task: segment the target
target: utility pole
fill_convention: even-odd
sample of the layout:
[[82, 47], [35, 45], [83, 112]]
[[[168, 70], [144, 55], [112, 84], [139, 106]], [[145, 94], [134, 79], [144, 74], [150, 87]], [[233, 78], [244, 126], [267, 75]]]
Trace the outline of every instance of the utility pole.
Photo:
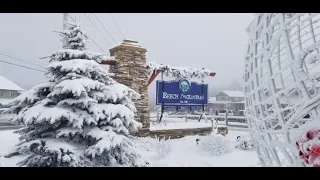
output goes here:
[[228, 127], [228, 110], [226, 110], [225, 117], [225, 126]]
[[63, 30], [66, 30], [67, 28], [68, 14], [69, 13], [63, 13]]

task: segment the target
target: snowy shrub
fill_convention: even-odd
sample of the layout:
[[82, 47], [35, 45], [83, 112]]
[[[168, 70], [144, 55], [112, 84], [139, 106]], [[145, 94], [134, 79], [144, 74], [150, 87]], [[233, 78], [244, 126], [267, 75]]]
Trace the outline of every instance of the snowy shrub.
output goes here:
[[102, 55], [93, 53], [86, 51], [86, 47], [88, 40], [86, 33], [77, 25], [69, 24], [68, 29], [59, 33], [62, 37], [63, 49], [56, 52], [47, 57], [49, 60], [49, 64], [46, 68], [48, 77], [47, 81], [41, 83], [22, 93], [21, 95], [14, 99], [6, 113], [14, 115], [12, 122], [27, 126], [17, 131], [20, 135], [20, 141], [15, 152], [10, 154], [26, 156], [18, 165], [30, 167], [64, 167], [95, 166], [145, 166], [146, 164], [138, 150], [134, 146], [132, 140], [128, 137], [131, 131], [135, 131], [142, 125], [133, 119], [136, 109], [132, 99], [140, 96], [135, 91], [113, 80], [108, 72], [98, 63], [101, 59]]
[[206, 136], [200, 139], [199, 148], [204, 151], [208, 152], [211, 154], [216, 156], [224, 154], [230, 151], [230, 144], [229, 140], [225, 137], [219, 134], [215, 135], [212, 135]]
[[159, 144], [159, 140], [151, 137], [132, 137], [133, 142], [136, 148], [137, 148], [143, 151], [151, 152], [155, 152], [158, 144]]
[[166, 138], [160, 139], [159, 137], [155, 136], [155, 138], [149, 137], [132, 137], [133, 142], [135, 145], [135, 147], [143, 151], [150, 152], [156, 152], [158, 158], [162, 158], [166, 157], [171, 153], [171, 149], [170, 138], [166, 140], [164, 139]]
[[237, 149], [244, 150], [252, 150], [254, 149], [254, 145], [252, 139], [249, 137], [239, 137], [236, 142], [235, 148]]
[[171, 149], [170, 138], [166, 140], [165, 141], [165, 137], [162, 139], [161, 139], [158, 137], [156, 137], [156, 138], [158, 142], [156, 145], [156, 151], [158, 155], [159, 158], [163, 158], [168, 156], [171, 152]]

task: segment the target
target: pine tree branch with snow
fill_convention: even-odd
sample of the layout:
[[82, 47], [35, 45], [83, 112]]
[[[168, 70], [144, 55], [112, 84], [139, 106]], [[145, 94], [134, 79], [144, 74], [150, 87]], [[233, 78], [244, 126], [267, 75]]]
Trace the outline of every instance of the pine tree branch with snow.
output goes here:
[[207, 69], [202, 68], [198, 68], [184, 67], [185, 68], [179, 67], [172, 67], [169, 65], [158, 64], [154, 62], [147, 62], [146, 65], [147, 73], [149, 76], [155, 71], [159, 70], [163, 72], [165, 76], [169, 77], [178, 78], [198, 78], [200, 79], [210, 75], [211, 71]]
[[13, 122], [26, 125], [26, 127], [17, 131], [21, 136], [20, 141], [14, 154], [26, 155], [27, 158], [20, 162], [19, 165], [33, 167], [64, 167], [95, 166], [113, 166], [117, 165], [128, 166], [145, 166], [146, 162], [141, 157], [128, 136], [130, 132], [138, 130], [141, 124], [134, 120], [134, 114], [136, 110], [131, 98], [138, 98], [139, 96], [135, 91], [113, 80], [110, 76], [113, 75], [105, 71], [98, 63], [102, 56], [86, 51], [86, 43], [88, 38], [78, 25], [70, 25], [69, 29], [61, 33], [63, 45], [63, 49], [49, 56], [49, 64], [46, 69], [49, 80], [38, 85], [23, 93], [14, 100], [11, 108], [5, 113], [14, 114]]

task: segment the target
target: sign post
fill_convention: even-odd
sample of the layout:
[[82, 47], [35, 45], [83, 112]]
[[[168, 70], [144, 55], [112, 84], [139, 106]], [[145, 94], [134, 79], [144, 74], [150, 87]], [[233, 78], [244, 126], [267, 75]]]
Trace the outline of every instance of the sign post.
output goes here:
[[[159, 119], [159, 123], [160, 123], [163, 117], [164, 107], [164, 103], [162, 100], [161, 105], [161, 114]], [[163, 72], [161, 72], [161, 80], [163, 83]], [[164, 90], [164, 84], [162, 84], [161, 89], [163, 92]], [[158, 101], [157, 104], [158, 106]]]

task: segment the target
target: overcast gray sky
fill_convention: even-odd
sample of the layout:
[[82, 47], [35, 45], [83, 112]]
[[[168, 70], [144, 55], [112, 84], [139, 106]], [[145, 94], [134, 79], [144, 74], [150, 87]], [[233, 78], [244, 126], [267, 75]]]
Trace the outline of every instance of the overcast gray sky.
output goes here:
[[[148, 50], [147, 55], [147, 60], [159, 63], [165, 63], [174, 66], [187, 66], [200, 68], [203, 67], [217, 72], [216, 77], [205, 79], [210, 88], [226, 86], [235, 81], [241, 81], [242, 76], [244, 69], [244, 59], [248, 36], [245, 29], [253, 19], [253, 14], [226, 14], [228, 13], [214, 14], [206, 13], [198, 14], [194, 13], [186, 14], [148, 14], [144, 13], [130, 14], [129, 13], [117, 14], [112, 15], [124, 34], [126, 38], [136, 40]], [[50, 54], [61, 48], [61, 44], [59, 36], [53, 30], [62, 30], [62, 13], [56, 13], [35, 14], [13, 13], [7, 14], [3, 13], [0, 16], [0, 21], [2, 25], [0, 29], [0, 53], [5, 53], [18, 58], [45, 66], [48, 62], [39, 58]], [[44, 80], [45, 78], [44, 73], [13, 66], [6, 64], [0, 62], [0, 75], [4, 76], [24, 88], [28, 88]], [[88, 33], [105, 52], [115, 45], [113, 41], [92, 14], [87, 14], [96, 26], [104, 35], [108, 41], [106, 41], [83, 14], [82, 23]], [[108, 13], [96, 13], [97, 16], [107, 30], [117, 43], [123, 40], [122, 35]], [[0, 55], [0, 60], [6, 61], [34, 68], [41, 69], [41, 68], [30, 64], [19, 61]], [[93, 42], [89, 46], [90, 50], [97, 52], [102, 52]], [[71, 14], [72, 17], [79, 19], [81, 14]], [[151, 85], [153, 90], [155, 85]]]

